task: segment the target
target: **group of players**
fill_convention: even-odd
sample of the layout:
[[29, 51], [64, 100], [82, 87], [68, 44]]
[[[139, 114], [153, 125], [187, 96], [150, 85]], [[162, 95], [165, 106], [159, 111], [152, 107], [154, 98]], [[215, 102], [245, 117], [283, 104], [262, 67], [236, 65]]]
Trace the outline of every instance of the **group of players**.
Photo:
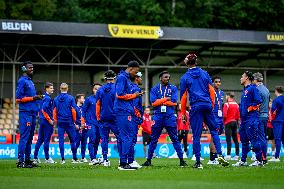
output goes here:
[[[54, 124], [58, 129], [59, 145], [61, 157], [61, 164], [65, 164], [64, 153], [64, 133], [66, 132], [69, 138], [73, 156], [72, 163], [79, 163], [77, 156], [77, 149], [81, 143], [82, 162], [86, 162], [85, 153], [87, 138], [89, 138], [88, 148], [90, 155], [90, 164], [95, 165], [101, 163], [105, 166], [110, 166], [110, 162], [107, 158], [108, 150], [108, 138], [111, 129], [117, 139], [117, 145], [120, 156], [118, 170], [135, 170], [141, 167], [134, 159], [134, 148], [137, 138], [138, 128], [143, 122], [142, 96], [146, 93], [139, 88], [142, 83], [142, 75], [139, 71], [139, 63], [135, 61], [130, 61], [126, 70], [122, 70], [117, 76], [112, 70], [106, 71], [104, 77], [106, 83], [102, 86], [98, 84], [93, 84], [93, 94], [84, 100], [84, 95], [77, 95], [76, 100], [68, 93], [68, 86], [65, 82], [60, 85], [60, 94], [52, 100], [50, 96], [54, 91], [52, 83], [46, 83], [44, 95], [36, 95], [35, 88], [32, 81], [33, 67], [32, 62], [23, 62], [21, 66], [24, 75], [19, 79], [16, 94], [16, 100], [20, 105], [19, 122], [20, 136], [17, 168], [32, 168], [40, 162], [37, 157], [40, 146], [44, 142], [44, 147], [46, 163], [56, 163], [49, 156], [48, 150], [50, 137], [53, 132]], [[188, 66], [188, 70], [182, 77], [180, 81], [181, 122], [185, 123], [189, 120], [186, 115], [187, 102], [189, 97], [190, 110], [189, 114], [191, 127], [193, 135], [193, 151], [196, 161], [192, 168], [203, 169], [200, 154], [201, 149], [200, 142], [203, 122], [208, 126], [212, 139], [212, 156], [220, 164], [227, 167], [229, 163], [222, 154], [219, 135], [222, 130], [223, 121], [222, 100], [224, 96], [219, 89], [213, 88], [212, 80], [207, 72], [197, 66], [197, 54], [189, 53], [183, 61]], [[170, 72], [164, 71], [159, 74], [160, 83], [151, 88], [150, 101], [154, 111], [151, 135], [146, 161], [141, 166], [151, 166], [154, 152], [163, 129], [167, 131], [179, 158], [181, 167], [188, 166], [183, 157], [183, 153], [178, 136], [176, 124], [175, 108], [178, 101], [178, 88], [170, 83]], [[246, 158], [251, 146], [256, 155], [256, 160], [250, 166], [262, 166], [266, 153], [266, 140], [264, 136], [264, 126], [260, 120], [259, 107], [264, 103], [253, 81], [253, 73], [246, 71], [241, 78], [241, 83], [244, 87], [241, 100], [240, 111], [241, 120], [240, 133], [243, 150], [241, 160], [233, 165], [238, 166], [246, 165]], [[281, 141], [283, 122], [282, 117], [284, 99], [279, 95], [272, 108], [279, 134], [281, 147]], [[35, 148], [34, 161], [31, 161], [31, 145], [36, 123], [36, 118], [38, 111], [38, 104], [41, 104], [40, 113], [40, 127], [38, 140]], [[103, 162], [96, 159], [98, 147], [101, 139]], [[275, 136], [276, 148], [279, 143]]]

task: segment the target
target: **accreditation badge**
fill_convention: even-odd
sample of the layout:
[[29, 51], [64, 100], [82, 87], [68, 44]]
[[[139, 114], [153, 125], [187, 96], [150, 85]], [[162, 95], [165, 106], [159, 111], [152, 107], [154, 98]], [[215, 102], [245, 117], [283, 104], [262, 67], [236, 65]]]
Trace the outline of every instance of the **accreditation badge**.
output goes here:
[[166, 106], [161, 106], [161, 112], [164, 113], [166, 112], [167, 108]]
[[222, 117], [222, 111], [220, 110], [218, 110], [218, 117]]

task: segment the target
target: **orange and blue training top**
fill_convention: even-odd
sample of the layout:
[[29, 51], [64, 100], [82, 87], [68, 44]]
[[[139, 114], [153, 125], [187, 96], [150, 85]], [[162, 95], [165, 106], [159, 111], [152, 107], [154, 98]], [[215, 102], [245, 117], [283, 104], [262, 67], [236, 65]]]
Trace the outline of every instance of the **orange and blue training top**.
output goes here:
[[255, 84], [252, 84], [245, 86], [242, 92], [240, 107], [240, 116], [242, 121], [249, 120], [247, 119], [254, 118], [258, 118], [259, 116], [259, 108], [262, 102], [262, 100], [258, 90]]
[[48, 93], [45, 92], [44, 94], [44, 98], [42, 100], [42, 108], [41, 108], [39, 116], [40, 116], [40, 119], [46, 119], [48, 122], [52, 120], [52, 121], [54, 120], [53, 117], [53, 101]]
[[125, 112], [128, 115], [135, 115], [134, 110], [133, 101], [132, 101], [135, 97], [136, 99], [136, 94], [131, 94], [132, 85], [130, 79], [130, 75], [123, 70], [119, 73], [119, 74], [116, 81], [115, 86], [116, 97], [114, 103], [114, 110], [116, 115], [126, 115]]
[[16, 102], [19, 103], [19, 111], [24, 112], [29, 112], [33, 114], [37, 114], [38, 112], [38, 105], [36, 101], [32, 98], [36, 95], [36, 90], [33, 82], [30, 77], [26, 76], [21, 76], [19, 80], [18, 81], [16, 92]]
[[105, 84], [101, 87], [98, 90], [96, 94], [96, 116], [98, 121], [113, 121], [115, 118], [114, 110], [113, 110], [116, 93], [115, 92], [115, 84], [111, 82]]
[[74, 98], [70, 95], [66, 93], [60, 93], [56, 98], [55, 96], [54, 103], [53, 116], [54, 120], [56, 123], [61, 122], [71, 122], [75, 123], [76, 121], [76, 106]]
[[89, 95], [91, 96], [87, 97], [82, 107], [82, 116], [84, 119], [87, 125], [90, 126], [96, 124], [97, 124], [96, 113], [96, 96], [94, 95]]
[[279, 121], [283, 122], [284, 120], [284, 96], [281, 95], [277, 97], [273, 100], [271, 111], [272, 115], [272, 120], [275, 121]]
[[213, 109], [215, 102], [215, 91], [213, 87], [212, 86], [212, 81], [208, 73], [204, 70], [198, 67], [192, 67], [194, 68], [189, 68], [187, 72], [181, 77], [180, 86], [181, 110], [184, 116], [186, 111], [187, 97], [189, 95], [190, 106], [193, 107], [197, 107], [201, 105], [212, 106]]

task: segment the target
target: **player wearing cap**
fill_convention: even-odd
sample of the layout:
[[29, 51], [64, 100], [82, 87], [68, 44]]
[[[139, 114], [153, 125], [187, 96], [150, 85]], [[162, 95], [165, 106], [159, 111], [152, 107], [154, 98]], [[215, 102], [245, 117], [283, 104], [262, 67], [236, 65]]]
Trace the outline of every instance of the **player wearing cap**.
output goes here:
[[18, 148], [18, 159], [17, 168], [31, 168], [36, 166], [30, 159], [32, 141], [36, 124], [36, 116], [38, 112], [38, 108], [36, 100], [42, 99], [42, 95], [36, 95], [36, 91], [32, 78], [34, 70], [33, 69], [33, 64], [29, 61], [21, 63], [21, 69], [23, 74], [18, 81], [17, 85], [16, 94], [16, 102], [19, 103], [19, 122], [20, 138]]
[[197, 62], [197, 55], [193, 53], [189, 53], [184, 60], [184, 62], [188, 67], [188, 71], [181, 77], [180, 86], [181, 110], [184, 116], [186, 112], [187, 96], [189, 96], [190, 105], [191, 107], [190, 112], [190, 116], [191, 126], [193, 134], [193, 152], [196, 157], [196, 162], [193, 167], [194, 168], [204, 169], [200, 161], [201, 151], [200, 139], [201, 137], [203, 120], [209, 128], [218, 156], [217, 160], [224, 166], [228, 166], [229, 164], [222, 155], [220, 139], [218, 134], [219, 128], [217, 124], [213, 113], [213, 109], [215, 102], [215, 92], [212, 86], [212, 82], [210, 77], [208, 73], [202, 69], [196, 66]]
[[71, 95], [67, 94], [68, 90], [68, 85], [65, 83], [61, 83], [60, 88], [61, 93], [57, 96], [55, 97], [54, 102], [53, 117], [58, 129], [59, 145], [61, 157], [61, 164], [65, 164], [64, 151], [64, 133], [66, 132], [70, 140], [70, 143], [73, 157], [72, 162], [73, 163], [79, 163], [78, 158], [77, 160], [76, 139], [76, 133], [75, 129], [76, 117], [77, 112], [76, 111], [76, 106], [74, 98]]
[[258, 110], [262, 102], [261, 97], [255, 84], [252, 83], [253, 79], [253, 74], [249, 71], [245, 71], [240, 79], [241, 85], [244, 85], [244, 87], [241, 98], [240, 111], [241, 122], [239, 132], [242, 145], [242, 156], [240, 161], [232, 166], [246, 166], [247, 164], [246, 160], [248, 152], [250, 151], [250, 144], [252, 145], [252, 149], [256, 154], [256, 159], [250, 166], [263, 166], [262, 159], [262, 148], [260, 135], [259, 128], [259, 112]]
[[115, 97], [115, 84], [114, 84], [116, 76], [115, 72], [111, 70], [109, 70], [104, 73], [104, 78], [106, 83], [101, 87], [98, 90], [96, 94], [96, 117], [99, 122], [100, 126], [100, 135], [102, 139], [102, 143], [101, 144], [102, 148], [103, 162], [103, 166], [110, 166], [110, 162], [107, 157], [108, 153], [108, 149], [109, 135], [110, 131], [112, 131], [116, 137], [117, 141], [118, 151], [120, 152], [121, 147], [121, 143], [119, 137], [119, 132], [118, 128], [116, 124], [114, 111], [113, 109]]
[[152, 166], [151, 160], [153, 157], [154, 150], [156, 149], [158, 140], [162, 132], [163, 128], [167, 128], [166, 129], [173, 144], [175, 150], [180, 160], [180, 167], [188, 166], [187, 165], [183, 158], [183, 152], [180, 143], [178, 139], [177, 128], [176, 124], [177, 118], [175, 115], [175, 107], [177, 106], [178, 96], [178, 92], [177, 87], [169, 83], [170, 79], [170, 75], [168, 71], [164, 71], [159, 74], [160, 83], [155, 86], [151, 89], [150, 95], [150, 99], [151, 103], [154, 108], [153, 122], [151, 138], [148, 151], [148, 156], [146, 162], [143, 163], [142, 166]]

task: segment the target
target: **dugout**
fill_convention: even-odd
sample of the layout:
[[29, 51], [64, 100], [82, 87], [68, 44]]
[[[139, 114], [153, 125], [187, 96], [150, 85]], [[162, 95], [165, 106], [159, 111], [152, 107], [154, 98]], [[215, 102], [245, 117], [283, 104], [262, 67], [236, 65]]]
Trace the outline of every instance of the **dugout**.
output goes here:
[[[42, 89], [46, 80], [55, 83], [55, 95], [61, 82], [69, 83], [71, 94], [81, 93], [90, 94], [90, 85], [94, 82], [102, 82], [103, 72], [110, 68], [117, 72], [124, 68], [128, 61], [135, 59], [140, 63], [143, 76], [143, 88], [149, 92], [151, 87], [158, 82], [158, 73], [163, 70], [171, 71], [172, 83], [179, 85], [179, 78], [187, 70], [183, 63], [183, 59], [188, 52], [196, 52], [199, 57], [199, 66], [207, 70], [211, 76], [218, 75], [222, 76], [222, 90], [227, 91], [233, 91], [239, 94], [242, 88], [239, 83], [239, 79], [244, 70], [258, 71], [264, 74], [264, 82], [272, 93], [275, 85], [284, 85], [284, 32], [251, 31], [171, 27], [153, 26], [141, 26], [110, 24], [93, 24], [38, 21], [6, 20], [0, 20], [1, 24], [0, 29], [0, 99], [10, 98], [15, 96], [16, 81], [21, 74], [18, 65], [20, 61], [31, 60], [35, 66], [35, 72], [34, 79], [37, 89]], [[145, 94], [144, 101], [145, 106], [149, 104], [149, 94]], [[15, 111], [15, 103], [13, 107]]]

